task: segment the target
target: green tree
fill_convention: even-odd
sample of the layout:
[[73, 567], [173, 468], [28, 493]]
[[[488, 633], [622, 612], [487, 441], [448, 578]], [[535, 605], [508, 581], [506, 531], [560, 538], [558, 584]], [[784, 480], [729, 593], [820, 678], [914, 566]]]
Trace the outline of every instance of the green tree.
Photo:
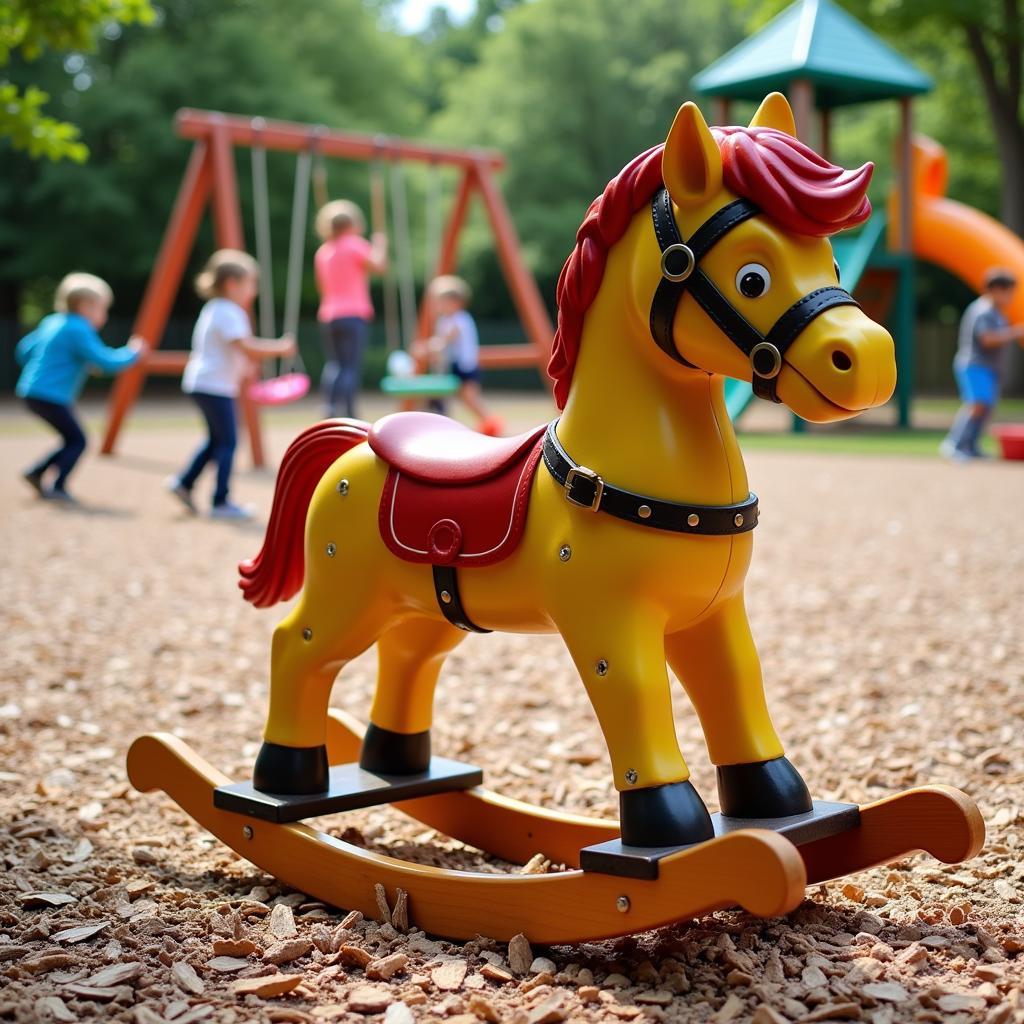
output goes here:
[[[540, 0], [507, 11], [503, 29], [483, 40], [479, 62], [449, 84], [446, 107], [433, 122], [438, 136], [458, 143], [495, 147], [506, 154], [509, 164], [501, 180], [529, 261], [547, 297], [553, 296], [555, 280], [590, 201], [632, 156], [663, 139], [678, 106], [692, 94], [688, 82], [693, 74], [741, 38], [740, 17], [730, 9], [689, 0], [668, 4], [661, 0], [632, 0], [627, 9], [617, 0]], [[495, 261], [489, 256], [474, 267], [480, 310], [485, 313], [487, 297], [496, 281]], [[466, 240], [471, 263], [491, 245], [482, 230]]]
[[[1019, 0], [842, 0], [842, 5], [900, 51], [931, 74], [935, 82], [935, 92], [916, 101], [918, 129], [937, 138], [950, 152], [951, 194], [964, 187], [961, 196], [997, 215], [1019, 234], [1024, 235], [1024, 109], [1022, 105], [1022, 59], [1024, 55], [1024, 11]], [[749, 26], [753, 31], [789, 4], [784, 0], [736, 0], [737, 8], [747, 13]], [[857, 107], [854, 116], [865, 123], [879, 119], [878, 108]]]
[[[376, 13], [357, 0], [304, 0], [299, 18], [291, 6], [272, 0], [164, 0], [153, 29], [130, 28], [102, 40], [95, 54], [76, 53], [63, 60], [52, 54], [14, 70], [52, 93], [60, 114], [75, 117], [94, 156], [87, 165], [43, 164], [0, 150], [0, 316], [17, 313], [26, 287], [46, 284], [75, 267], [89, 269], [109, 279], [118, 295], [116, 313], [128, 314], [147, 279], [187, 158], [188, 146], [173, 131], [173, 114], [179, 107], [190, 106], [303, 121], [359, 130], [409, 134], [422, 124], [424, 110], [416, 98], [422, 77], [416, 41], [379, 31]], [[295, 157], [270, 153], [270, 182], [278, 283], [282, 283]], [[334, 164], [329, 169], [332, 193], [347, 192], [366, 200], [366, 166]], [[251, 210], [248, 151], [237, 152], [236, 160], [244, 211]], [[197, 247], [197, 258], [212, 242], [205, 234]]]
[[[1022, 61], [1024, 57], [1024, 11], [1019, 0], [900, 0], [852, 0], [849, 9], [890, 39], [894, 46], [918, 48], [943, 55], [937, 75], [949, 82], [949, 61], [956, 63], [958, 53], [968, 55], [985, 102], [1001, 170], [1001, 215], [1004, 222], [1019, 234], [1024, 235], [1024, 110], [1022, 104]], [[955, 101], [949, 105], [950, 123], [960, 128], [967, 120]], [[961, 81], [956, 91], [963, 93]]]
[[[46, 51], [92, 50], [98, 32], [122, 24], [152, 21], [153, 13], [148, 0], [6, 0], [0, 7], [0, 69], [6, 68], [15, 54], [25, 61], [35, 61]], [[15, 148], [26, 151], [31, 157], [68, 158], [81, 162], [87, 157], [88, 148], [79, 141], [79, 131], [73, 124], [49, 116], [43, 111], [50, 95], [32, 83], [23, 88], [0, 76], [0, 138], [8, 138]]]
[[447, 8], [439, 5], [431, 9], [426, 27], [419, 33], [419, 39], [423, 46], [426, 65], [426, 102], [429, 111], [434, 114], [444, 107], [446, 93], [466, 70], [478, 62], [483, 44], [492, 35], [502, 30], [509, 12], [524, 0], [477, 0], [473, 14], [462, 22], [453, 21]]

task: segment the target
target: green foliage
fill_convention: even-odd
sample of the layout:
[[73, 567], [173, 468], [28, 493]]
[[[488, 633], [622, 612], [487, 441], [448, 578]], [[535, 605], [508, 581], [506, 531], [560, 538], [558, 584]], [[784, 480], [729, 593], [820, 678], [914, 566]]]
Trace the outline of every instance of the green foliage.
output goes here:
[[[998, 216], [999, 212], [999, 190], [1003, 171], [997, 150], [993, 117], [981, 86], [978, 69], [967, 44], [966, 26], [976, 26], [991, 42], [995, 40], [1005, 5], [1002, 0], [894, 0], [851, 0], [845, 5], [854, 14], [933, 77], [936, 90], [915, 102], [916, 131], [934, 137], [948, 149], [950, 170], [950, 194]], [[1006, 55], [1005, 38], [991, 48], [997, 62]], [[1015, 43], [1020, 49], [1020, 35]]]
[[[983, 91], [977, 66], [967, 44], [966, 25], [978, 27], [989, 46], [999, 74], [1005, 74], [1005, 57], [1012, 42], [1019, 52], [1022, 39], [1019, 27], [1015, 40], [1001, 26], [1005, 12], [1014, 6], [1012, 0], [843, 0], [841, 5], [934, 79], [935, 89], [914, 101], [915, 131], [938, 140], [948, 151], [950, 176], [949, 195], [998, 217], [1000, 210], [1000, 187], [1005, 168], [1001, 165], [992, 113]], [[838, 111], [834, 126], [837, 158], [848, 162], [872, 159], [879, 165], [871, 195], [877, 200], [884, 199], [891, 182], [897, 121], [894, 103], [859, 106]], [[754, 31], [787, 6], [790, 0], [737, 0], [736, 7], [746, 18], [747, 29]], [[1024, 110], [1017, 119], [1024, 121]]]
[[[129, 28], [114, 38], [102, 38], [94, 55], [78, 55], [71, 67], [51, 52], [32, 65], [11, 68], [17, 81], [30, 82], [53, 94], [58, 113], [76, 119], [93, 156], [87, 165], [40, 164], [0, 149], [0, 281], [25, 282], [85, 267], [112, 281], [120, 310], [134, 306], [150, 271], [188, 155], [189, 144], [176, 137], [172, 121], [175, 110], [189, 106], [328, 124], [341, 128], [415, 134], [424, 117], [417, 97], [421, 68], [415, 41], [379, 30], [374, 15], [358, 0], [303, 0], [302, 17], [276, 0], [164, 0], [156, 29]], [[268, 158], [278, 292], [282, 291], [295, 158], [273, 152]], [[331, 192], [367, 201], [367, 166], [336, 164], [329, 167]], [[252, 211], [248, 150], [238, 150], [236, 158], [243, 210]], [[194, 258], [200, 261], [213, 242], [204, 232]], [[306, 273], [308, 299], [313, 300], [311, 274]]]
[[[787, 4], [787, 0], [737, 0], [722, 6], [695, 0], [585, 0], [479, 0], [474, 15], [457, 24], [439, 7], [418, 37], [396, 31], [395, 0], [303, 0], [299, 6], [274, 0], [158, 0], [150, 18], [147, 0], [0, 0], [0, 53], [8, 54], [0, 87], [0, 212], [0, 317], [48, 296], [53, 281], [70, 269], [85, 268], [109, 278], [118, 295], [117, 314], [130, 314], [148, 277], [189, 152], [171, 125], [175, 110], [189, 106], [500, 149], [508, 159], [500, 180], [524, 248], [545, 297], [552, 303], [555, 280], [589, 202], [633, 155], [662, 140], [680, 102], [692, 96], [690, 77]], [[995, 32], [1003, 0], [842, 0], [844, 5], [935, 78], [936, 91], [915, 103], [916, 129], [940, 140], [950, 153], [950, 195], [996, 214], [1003, 175], [988, 107], [959, 18], [976, 18], [991, 48], [999, 76], [1008, 72]], [[871, 195], [882, 205], [891, 184], [896, 104], [874, 104], [837, 111], [832, 131], [836, 158], [848, 166], [869, 159], [879, 164]], [[474, 311], [483, 318], [508, 317], [512, 308], [478, 203], [460, 251], [460, 269], [475, 287]], [[277, 291], [281, 298], [295, 161], [291, 154], [268, 155]], [[407, 175], [417, 278], [425, 273], [424, 228], [432, 188], [428, 169], [409, 166]], [[349, 196], [368, 208], [367, 165], [332, 161], [329, 171], [331, 197]], [[244, 215], [252, 212], [249, 151], [239, 149], [236, 160]], [[309, 263], [315, 241], [309, 233], [303, 309], [316, 303]], [[204, 258], [213, 242], [207, 226], [197, 244], [194, 263]], [[957, 297], [941, 279], [934, 285], [935, 305]], [[195, 308], [186, 288], [176, 314], [186, 318]], [[447, 209], [455, 174], [445, 170], [443, 209]], [[737, 105], [737, 121], [753, 110]], [[32, 158], [72, 156], [56, 163]]]
[[[690, 96], [689, 77], [741, 38], [740, 23], [729, 9], [692, 0], [632, 0], [626, 13], [618, 0], [543, 0], [515, 7], [506, 13], [503, 30], [484, 39], [478, 63], [449, 83], [446, 106], [434, 122], [438, 136], [454, 142], [494, 147], [506, 153], [509, 165], [501, 180], [529, 261], [548, 296], [589, 202], [632, 156], [663, 139], [679, 104]], [[484, 233], [478, 231], [467, 241], [466, 252], [482, 302], [487, 291], [479, 286], [494, 280], [494, 265]]]
[[18, 49], [29, 60], [37, 58], [48, 47], [58, 50], [91, 49], [96, 28], [110, 22], [126, 24], [133, 22], [149, 23], [154, 16], [148, 0], [7, 0], [0, 10], [0, 62], [6, 62], [13, 50]]
[[47, 116], [41, 110], [49, 98], [48, 94], [31, 85], [20, 93], [17, 87], [10, 82], [0, 83], [0, 137], [7, 137], [16, 149], [25, 150], [31, 158], [46, 157], [54, 160], [66, 157], [81, 163], [86, 159], [89, 150], [78, 140], [78, 130], [72, 125]]
[[[154, 16], [148, 0], [7, 0], [0, 8], [0, 67], [7, 65], [16, 51], [25, 61], [37, 60], [47, 48], [59, 51], [92, 49], [97, 31], [101, 28], [136, 22], [148, 24]], [[13, 82], [0, 80], [0, 137], [9, 139], [14, 148], [25, 151], [32, 158], [46, 157], [52, 160], [68, 158], [80, 163], [86, 159], [89, 150], [79, 140], [79, 130], [73, 125], [46, 115], [42, 109], [50, 98], [46, 92], [32, 85], [21, 90]]]
[[454, 87], [465, 70], [478, 62], [483, 44], [490, 36], [503, 29], [507, 15], [524, 0], [479, 0], [472, 15], [462, 23], [453, 22], [446, 8], [436, 5], [430, 13], [427, 26], [420, 34], [426, 62], [426, 100], [428, 111], [435, 113], [443, 108], [448, 91]]

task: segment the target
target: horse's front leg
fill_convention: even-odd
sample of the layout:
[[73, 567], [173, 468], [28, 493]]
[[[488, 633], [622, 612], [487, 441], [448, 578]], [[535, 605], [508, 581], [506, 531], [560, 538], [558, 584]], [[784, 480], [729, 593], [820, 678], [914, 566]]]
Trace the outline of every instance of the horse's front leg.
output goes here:
[[664, 616], [633, 603], [615, 601], [595, 611], [592, 602], [558, 618], [559, 629], [584, 682], [606, 740], [614, 772], [614, 783], [620, 795], [620, 822], [623, 843], [638, 846], [676, 846], [702, 841], [713, 836], [713, 827], [705, 805], [689, 780], [689, 771], [680, 752], [674, 726], [664, 647]]
[[684, 685], [702, 723], [709, 754], [717, 768], [720, 803], [723, 814], [743, 818], [773, 818], [810, 811], [811, 799], [803, 779], [785, 756], [767, 709], [759, 658], [749, 627], [741, 591], [721, 602], [710, 615], [696, 625], [666, 637], [666, 653], [671, 666]]

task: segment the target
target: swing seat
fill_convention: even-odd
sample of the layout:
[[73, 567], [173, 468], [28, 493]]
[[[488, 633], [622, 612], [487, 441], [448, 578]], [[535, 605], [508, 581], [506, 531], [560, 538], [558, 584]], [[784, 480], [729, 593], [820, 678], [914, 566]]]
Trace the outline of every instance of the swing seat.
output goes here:
[[295, 372], [255, 382], [250, 385], [249, 394], [253, 401], [261, 405], [283, 405], [299, 400], [309, 392], [311, 382], [307, 374]]
[[385, 376], [381, 381], [380, 387], [383, 393], [397, 397], [440, 397], [453, 395], [458, 391], [460, 384], [459, 378], [452, 374], [422, 374], [410, 376]]

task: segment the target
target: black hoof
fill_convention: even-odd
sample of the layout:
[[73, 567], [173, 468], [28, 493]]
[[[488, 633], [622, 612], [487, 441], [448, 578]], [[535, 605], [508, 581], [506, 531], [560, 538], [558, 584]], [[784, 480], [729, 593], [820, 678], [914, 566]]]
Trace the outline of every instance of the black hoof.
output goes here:
[[812, 799], [803, 778], [786, 757], [779, 757], [768, 761], [742, 764], [719, 766], [717, 770], [720, 803], [723, 815], [738, 818], [777, 818], [809, 812], [813, 809]]
[[423, 773], [429, 769], [431, 757], [431, 743], [429, 730], [412, 734], [403, 734], [379, 727], [371, 723], [365, 732], [359, 763], [364, 770], [383, 775], [409, 775]]
[[705, 804], [690, 782], [684, 781], [653, 787], [620, 792], [620, 823], [622, 843], [630, 846], [653, 847], [691, 845], [714, 837], [714, 828]]
[[329, 787], [329, 766], [326, 746], [297, 748], [264, 741], [257, 757], [253, 773], [253, 787], [262, 792], [286, 795], [300, 795], [326, 792]]

